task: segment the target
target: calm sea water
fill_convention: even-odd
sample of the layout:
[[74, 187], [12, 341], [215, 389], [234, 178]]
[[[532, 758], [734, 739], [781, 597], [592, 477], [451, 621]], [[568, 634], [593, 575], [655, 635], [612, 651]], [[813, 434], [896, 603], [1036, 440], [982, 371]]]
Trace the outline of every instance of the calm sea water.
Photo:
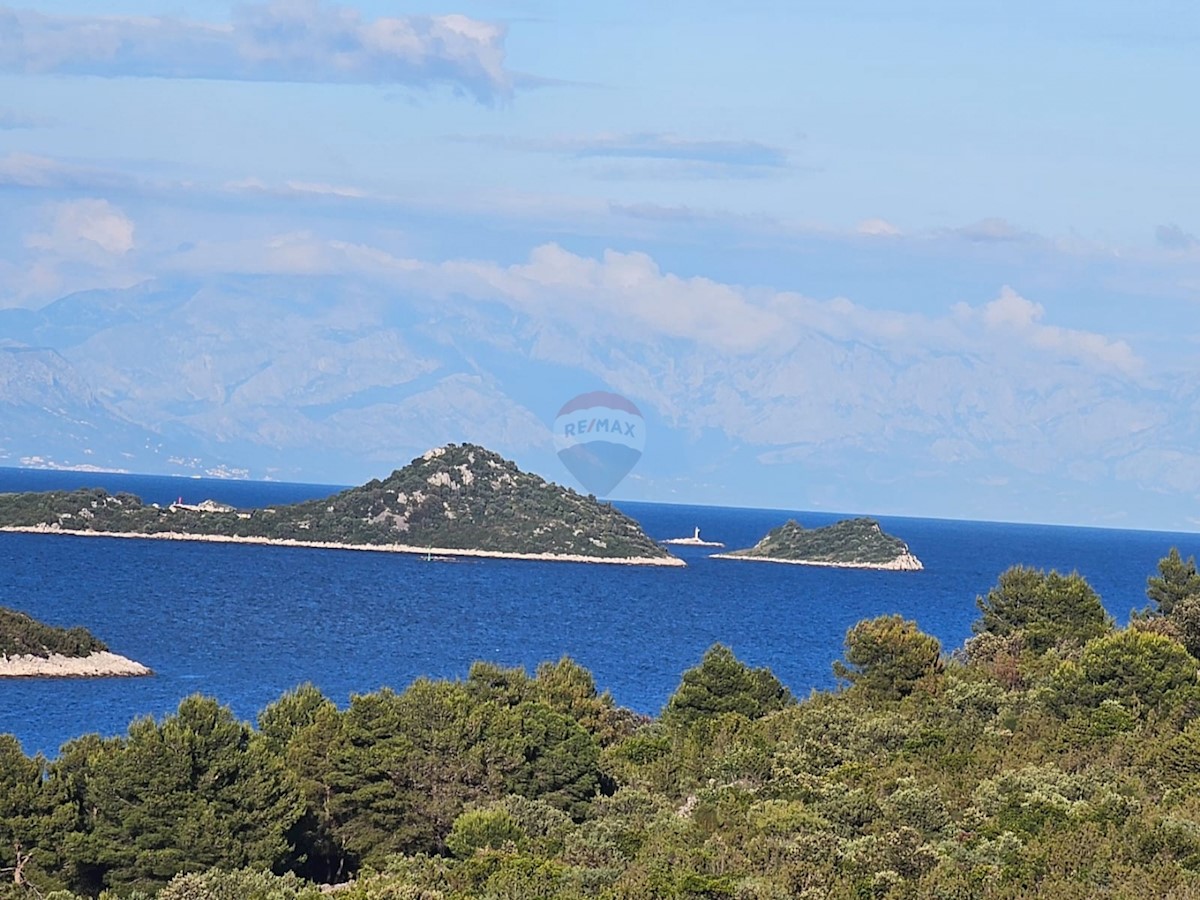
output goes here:
[[[461, 678], [478, 658], [528, 668], [567, 654], [588, 668], [620, 704], [655, 714], [712, 642], [726, 642], [746, 663], [769, 667], [798, 695], [833, 685], [831, 662], [839, 656], [846, 629], [861, 618], [895, 612], [915, 620], [949, 649], [962, 644], [976, 615], [974, 600], [1015, 562], [1082, 572], [1120, 622], [1144, 602], [1145, 579], [1173, 544], [1186, 554], [1200, 553], [1200, 535], [882, 517], [884, 529], [905, 539], [927, 567], [922, 573], [880, 572], [711, 560], [704, 549], [676, 548], [690, 562], [686, 570], [495, 560], [436, 564], [401, 554], [0, 533], [0, 602], [57, 625], [83, 624], [120, 653], [152, 666], [157, 675], [142, 679], [0, 680], [0, 732], [16, 733], [26, 751], [54, 755], [62, 742], [88, 732], [119, 735], [137, 715], [165, 715], [190, 693], [213, 695], [247, 720], [287, 689], [310, 680], [338, 703], [385, 685], [401, 690], [416, 677]], [[0, 469], [0, 491], [92, 486], [131, 491], [149, 502], [220, 500], [242, 506], [259, 506], [324, 496], [335, 489], [321, 486]], [[656, 538], [690, 535], [697, 524], [706, 538], [746, 547], [792, 514], [812, 527], [840, 518], [832, 514], [618, 502]]]

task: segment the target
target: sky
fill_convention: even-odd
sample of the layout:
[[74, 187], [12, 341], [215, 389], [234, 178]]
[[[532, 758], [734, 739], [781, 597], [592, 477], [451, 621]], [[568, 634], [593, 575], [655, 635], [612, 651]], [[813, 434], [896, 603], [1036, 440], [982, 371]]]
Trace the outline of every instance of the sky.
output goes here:
[[[299, 281], [320, 286], [321, 301], [287, 347], [263, 326], [256, 364], [301, 380], [304, 343], [355, 333], [326, 368], [321, 404], [337, 406], [342, 433], [366, 434], [372, 413], [413, 419], [395, 438], [397, 458], [426, 438], [484, 441], [559, 480], [548, 426], [570, 393], [604, 389], [628, 396], [648, 418], [645, 459], [614, 494], [632, 499], [1164, 528], [1200, 528], [1200, 359], [1200, 187], [1195, 85], [1200, 82], [1200, 9], [1193, 2], [744, 2], [572, 3], [484, 0], [451, 4], [290, 0], [256, 3], [43, 0], [30, 6], [0, 5], [0, 313], [0, 344], [31, 344], [11, 323], [80, 291], [160, 289], [254, 305], [247, 278], [273, 297]], [[359, 474], [352, 447], [324, 459], [299, 437], [313, 402], [285, 392], [239, 397], [233, 380], [196, 379], [254, 351], [230, 337], [184, 363], [137, 371], [119, 360], [119, 332], [55, 346], [100, 400], [142, 427], [202, 429], [257, 475], [257, 452], [274, 453], [294, 477], [345, 483]], [[159, 323], [157, 329], [211, 329], [216, 300]], [[360, 469], [379, 468], [387, 454], [373, 446]], [[381, 407], [381, 390], [405, 399]]]

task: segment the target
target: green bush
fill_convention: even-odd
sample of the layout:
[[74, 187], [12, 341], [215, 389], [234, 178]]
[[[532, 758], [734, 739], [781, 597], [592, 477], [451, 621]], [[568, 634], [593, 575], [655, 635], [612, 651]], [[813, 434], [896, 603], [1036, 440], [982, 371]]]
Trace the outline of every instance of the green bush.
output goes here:
[[921, 680], [941, 670], [941, 647], [936, 638], [922, 633], [914, 622], [893, 614], [859, 622], [848, 631], [845, 640], [845, 663], [834, 663], [835, 674], [860, 690], [886, 699], [899, 699], [911, 693]]
[[45, 658], [55, 653], [69, 657], [83, 657], [92, 653], [108, 651], [108, 646], [81, 627], [59, 628], [38, 622], [28, 615], [12, 609], [0, 607], [0, 656], [32, 655]]
[[1177, 642], [1165, 636], [1134, 629], [1129, 629], [1088, 642], [1078, 660], [1062, 664], [1051, 681], [1051, 706], [1062, 713], [1078, 707], [1097, 709], [1106, 701], [1117, 701], [1127, 710], [1137, 713], [1174, 707], [1200, 698], [1197, 683], [1197, 661]]

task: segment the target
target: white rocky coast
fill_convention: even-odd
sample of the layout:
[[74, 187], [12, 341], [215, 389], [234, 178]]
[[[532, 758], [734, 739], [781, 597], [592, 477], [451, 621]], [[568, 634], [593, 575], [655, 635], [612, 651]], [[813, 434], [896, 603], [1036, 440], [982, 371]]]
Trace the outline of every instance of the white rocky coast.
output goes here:
[[913, 554], [905, 553], [892, 560], [882, 563], [866, 563], [787, 559], [729, 553], [712, 554], [710, 558], [728, 559], [813, 566], [867, 569], [894, 571], [919, 571], [924, 569], [923, 563]]
[[245, 536], [199, 534], [179, 532], [109, 532], [61, 528], [58, 524], [28, 526], [0, 526], [0, 532], [11, 532], [133, 539], [166, 540], [248, 544], [398, 553], [438, 557], [468, 557], [604, 564], [681, 567], [686, 565], [685, 561], [674, 556], [652, 557], [605, 557], [558, 553], [524, 553], [475, 549], [428, 547], [395, 543], [383, 544], [352, 544]]
[[122, 656], [106, 651], [100, 651], [81, 657], [70, 657], [58, 654], [52, 654], [46, 657], [31, 655], [0, 656], [0, 677], [125, 677], [144, 676], [154, 674], [148, 667]]

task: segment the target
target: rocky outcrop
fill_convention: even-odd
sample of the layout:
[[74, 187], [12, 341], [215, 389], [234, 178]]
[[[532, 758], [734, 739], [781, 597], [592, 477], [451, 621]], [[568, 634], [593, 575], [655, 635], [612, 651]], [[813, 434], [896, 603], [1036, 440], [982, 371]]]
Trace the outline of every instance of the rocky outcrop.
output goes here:
[[55, 654], [40, 656], [29, 654], [0, 657], [0, 677], [126, 677], [145, 676], [153, 674], [148, 667], [127, 658], [108, 651], [101, 651], [78, 657]]

